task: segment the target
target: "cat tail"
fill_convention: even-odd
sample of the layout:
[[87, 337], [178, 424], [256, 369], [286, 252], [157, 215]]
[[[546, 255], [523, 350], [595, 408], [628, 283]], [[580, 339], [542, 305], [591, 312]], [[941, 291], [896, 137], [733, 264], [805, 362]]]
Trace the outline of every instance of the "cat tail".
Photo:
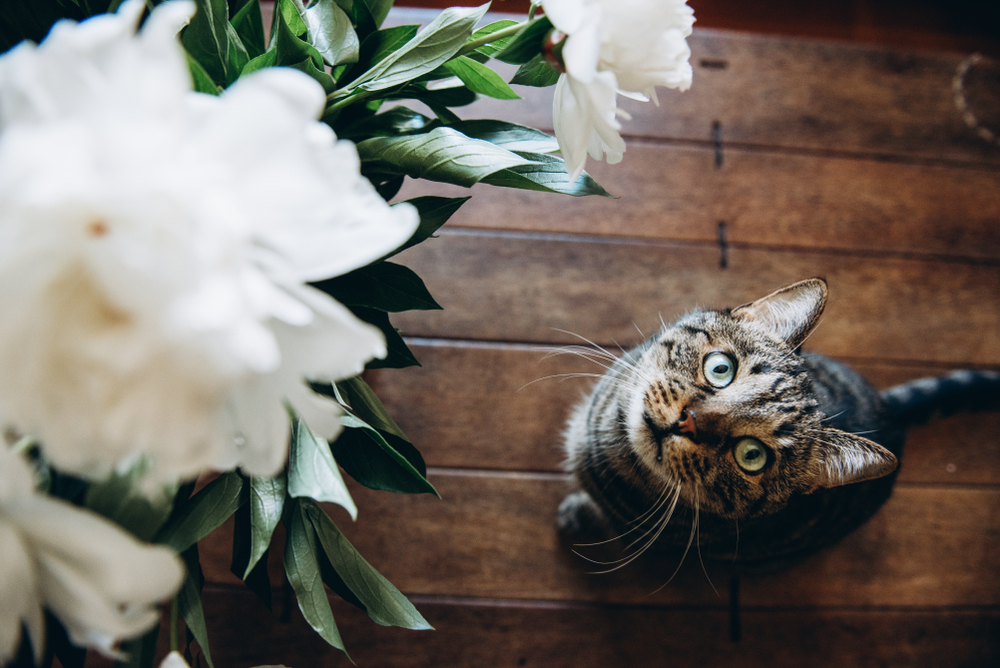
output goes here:
[[893, 415], [907, 424], [922, 424], [934, 417], [945, 417], [959, 412], [1000, 411], [1000, 371], [959, 370], [937, 377], [923, 378], [889, 388], [881, 392], [882, 400]]

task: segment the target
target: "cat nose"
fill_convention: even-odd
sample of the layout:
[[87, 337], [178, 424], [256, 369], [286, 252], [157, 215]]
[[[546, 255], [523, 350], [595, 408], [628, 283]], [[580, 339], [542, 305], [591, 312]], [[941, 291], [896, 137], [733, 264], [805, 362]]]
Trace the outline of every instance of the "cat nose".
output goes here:
[[682, 434], [687, 435], [693, 439], [697, 437], [696, 413], [693, 410], [683, 409], [680, 415], [680, 419], [677, 425], [678, 431]]

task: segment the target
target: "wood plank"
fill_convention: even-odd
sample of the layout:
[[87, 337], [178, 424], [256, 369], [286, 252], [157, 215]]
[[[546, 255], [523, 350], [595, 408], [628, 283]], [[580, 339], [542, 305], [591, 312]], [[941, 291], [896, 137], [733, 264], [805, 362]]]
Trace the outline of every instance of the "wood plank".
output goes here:
[[[560, 472], [563, 456], [561, 431], [572, 407], [593, 384], [593, 378], [566, 377], [570, 374], [603, 372], [602, 367], [572, 354], [552, 355], [556, 347], [481, 345], [444, 342], [411, 342], [411, 347], [423, 367], [368, 372], [368, 380], [407, 435], [414, 441], [430, 466]], [[908, 440], [901, 481], [1000, 484], [1000, 412], [955, 416], [913, 429]], [[908, 380], [944, 373], [941, 368], [922, 366], [854, 365], [881, 389]]]
[[[333, 604], [338, 626], [353, 661], [358, 666], [424, 667], [517, 666], [596, 668], [655, 665], [702, 666], [738, 665], [745, 668], [773, 668], [777, 665], [928, 667], [996, 665], [1000, 658], [1000, 612], [995, 610], [925, 611], [807, 610], [775, 611], [745, 610], [741, 616], [745, 639], [738, 644], [728, 641], [728, 616], [723, 610], [698, 610], [645, 607], [544, 606], [418, 599], [415, 604], [436, 630], [424, 633], [375, 626], [364, 613], [336, 600]], [[246, 592], [215, 588], [206, 592], [205, 607], [214, 658], [220, 666], [246, 666], [269, 663], [297, 666], [351, 666], [349, 660], [321, 640], [294, 610], [287, 622], [275, 623], [275, 618]], [[233, 623], [233, 610], [240, 610], [240, 621]]]
[[[688, 556], [675, 580], [666, 584], [676, 565], [643, 558], [616, 572], [594, 575], [601, 568], [573, 554], [553, 529], [556, 509], [567, 491], [567, 482], [559, 476], [495, 474], [433, 470], [430, 478], [443, 497], [397, 495], [351, 487], [360, 512], [357, 523], [351, 523], [343, 510], [332, 508], [333, 517], [355, 546], [389, 580], [407, 594], [554, 601], [587, 601], [613, 604], [713, 606], [724, 604], [711, 584], [725, 592], [726, 576], [721, 568], [709, 564], [706, 578], [694, 553]], [[774, 608], [793, 606], [943, 606], [1000, 605], [1000, 577], [995, 566], [1000, 543], [1000, 489], [956, 489], [899, 485], [888, 503], [869, 523], [837, 545], [781, 575], [744, 579], [742, 601], [747, 607]], [[232, 539], [221, 529], [199, 544], [207, 581], [226, 584], [236, 582], [228, 570]], [[600, 558], [622, 556], [617, 545]], [[280, 577], [279, 554], [272, 554], [272, 564]]]
[[[695, 78], [689, 91], [659, 90], [660, 107], [621, 98], [619, 106], [633, 116], [622, 124], [624, 136], [711, 142], [714, 123], [719, 122], [723, 143], [924, 159], [941, 159], [997, 165], [1000, 161], [1000, 147], [985, 141], [964, 123], [953, 99], [952, 80], [963, 55], [696, 29], [689, 41]], [[500, 118], [550, 130], [553, 88], [540, 89], [518, 86], [522, 101], [506, 102], [485, 99], [457, 112], [464, 118]], [[1000, 91], [989, 89], [974, 103], [977, 115], [990, 117]]]
[[832, 293], [824, 320], [809, 341], [812, 349], [833, 356], [885, 361], [928, 361], [957, 365], [1000, 365], [1000, 266], [904, 258], [873, 258], [848, 254], [734, 248], [728, 251], [728, 268], [720, 268], [720, 249], [707, 245], [644, 244], [511, 235], [458, 234], [454, 231], [400, 254], [400, 261], [417, 271], [445, 309], [440, 312], [403, 313], [393, 321], [410, 336], [529, 342], [575, 342], [574, 337], [556, 330], [568, 330], [604, 344], [634, 340], [636, 326], [648, 333], [658, 327], [660, 315], [668, 321], [696, 306], [732, 307], [809, 276], [826, 276]]
[[[715, 168], [715, 153], [708, 148], [665, 146], [636, 141], [631, 143], [625, 161], [615, 166], [593, 161], [587, 168], [608, 191], [621, 199], [556, 197], [548, 194], [480, 186], [472, 188], [473, 198], [453, 217], [450, 226], [572, 233], [713, 242], [718, 238], [720, 221], [725, 221], [727, 242], [736, 245], [800, 246], [814, 248], [950, 255], [1000, 259], [1000, 171], [937, 165], [921, 165], [727, 148], [722, 169]], [[455, 186], [408, 180], [397, 199], [433, 194], [456, 197], [470, 195], [470, 190]]]

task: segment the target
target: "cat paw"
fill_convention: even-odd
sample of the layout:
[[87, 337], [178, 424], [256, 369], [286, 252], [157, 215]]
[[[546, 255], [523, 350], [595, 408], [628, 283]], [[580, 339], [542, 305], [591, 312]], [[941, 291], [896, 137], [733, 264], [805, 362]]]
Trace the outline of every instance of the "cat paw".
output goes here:
[[600, 536], [606, 533], [608, 526], [606, 518], [601, 510], [586, 492], [579, 491], [568, 495], [559, 506], [556, 523], [558, 531], [564, 538], [578, 540], [582, 537], [591, 537]]

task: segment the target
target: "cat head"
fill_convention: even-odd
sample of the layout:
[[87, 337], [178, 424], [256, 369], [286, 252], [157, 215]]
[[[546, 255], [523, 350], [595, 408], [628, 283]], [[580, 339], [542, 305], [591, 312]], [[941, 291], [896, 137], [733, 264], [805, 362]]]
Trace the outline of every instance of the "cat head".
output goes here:
[[870, 440], [825, 426], [805, 362], [794, 352], [815, 328], [826, 303], [827, 287], [822, 279], [811, 279], [788, 286], [754, 302], [730, 310], [697, 311], [681, 318], [640, 347], [631, 363], [633, 391], [621, 407], [620, 416], [634, 452], [645, 465], [666, 483], [679, 486], [686, 502], [725, 517], [752, 518], [781, 510], [793, 495], [884, 476], [896, 469], [897, 461], [889, 451]]

